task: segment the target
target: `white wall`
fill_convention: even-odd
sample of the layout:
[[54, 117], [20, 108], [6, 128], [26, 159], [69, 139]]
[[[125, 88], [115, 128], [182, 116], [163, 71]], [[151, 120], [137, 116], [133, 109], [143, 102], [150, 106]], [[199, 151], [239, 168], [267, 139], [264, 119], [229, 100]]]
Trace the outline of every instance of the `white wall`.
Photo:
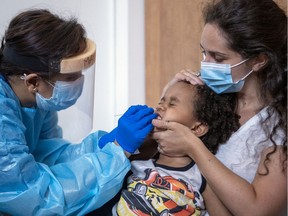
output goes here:
[[[92, 130], [100, 129], [110, 131], [117, 123], [118, 114], [123, 114], [128, 107], [133, 104], [143, 104], [145, 101], [145, 77], [144, 73], [145, 69], [144, 50], [144, 0], [88, 0], [84, 1], [74, 0], [27, 0], [23, 1], [15, 0], [2, 0], [0, 10], [0, 33], [2, 37], [10, 19], [19, 12], [28, 8], [46, 8], [57, 13], [61, 16], [76, 16], [81, 23], [85, 26], [88, 37], [92, 38], [97, 44], [97, 49], [95, 71], [94, 94], [90, 94], [93, 87], [88, 87], [88, 94], [94, 96], [94, 101], [90, 100], [86, 93], [83, 94], [84, 99], [80, 99], [76, 108], [69, 109], [68, 113], [60, 112], [60, 123], [64, 130], [64, 136], [74, 141], [81, 138]], [[88, 118], [84, 118], [79, 110], [89, 113]], [[91, 111], [86, 107], [92, 107]], [[93, 68], [88, 69], [93, 72]]]

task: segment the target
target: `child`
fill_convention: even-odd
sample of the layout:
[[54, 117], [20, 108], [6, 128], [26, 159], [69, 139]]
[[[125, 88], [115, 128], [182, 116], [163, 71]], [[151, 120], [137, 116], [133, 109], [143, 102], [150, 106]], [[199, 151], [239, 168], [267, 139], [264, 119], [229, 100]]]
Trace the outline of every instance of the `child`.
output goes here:
[[[132, 174], [128, 179], [128, 185], [127, 190], [123, 190], [121, 196], [120, 201], [114, 207], [112, 211], [114, 215], [183, 215], [200, 215], [204, 213], [205, 209], [203, 200], [201, 194], [205, 188], [205, 180], [190, 157], [185, 155], [176, 157], [172, 157], [168, 155], [159, 154], [156, 159], [132, 161]], [[199, 137], [212, 153], [216, 153], [218, 147], [218, 143], [224, 143], [230, 136], [235, 131], [239, 128], [239, 116], [234, 113], [236, 104], [232, 94], [226, 94], [218, 95], [211, 90], [206, 86], [194, 86], [183, 81], [179, 81], [168, 88], [164, 95], [161, 99], [155, 111], [158, 115], [158, 119], [177, 122], [189, 127], [195, 135]]]

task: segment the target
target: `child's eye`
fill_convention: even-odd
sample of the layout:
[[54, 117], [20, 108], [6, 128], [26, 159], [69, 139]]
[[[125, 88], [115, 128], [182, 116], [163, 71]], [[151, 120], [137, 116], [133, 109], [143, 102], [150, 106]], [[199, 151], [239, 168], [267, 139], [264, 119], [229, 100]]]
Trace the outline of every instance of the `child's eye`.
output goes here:
[[175, 106], [176, 104], [172, 102], [171, 103], [170, 101], [169, 106]]

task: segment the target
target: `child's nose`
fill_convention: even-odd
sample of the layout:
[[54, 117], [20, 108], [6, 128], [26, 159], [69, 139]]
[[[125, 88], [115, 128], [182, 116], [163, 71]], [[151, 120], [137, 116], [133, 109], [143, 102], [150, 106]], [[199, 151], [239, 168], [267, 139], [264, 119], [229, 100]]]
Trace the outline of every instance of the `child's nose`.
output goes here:
[[158, 113], [165, 110], [165, 109], [163, 105], [159, 105], [155, 108], [155, 112]]

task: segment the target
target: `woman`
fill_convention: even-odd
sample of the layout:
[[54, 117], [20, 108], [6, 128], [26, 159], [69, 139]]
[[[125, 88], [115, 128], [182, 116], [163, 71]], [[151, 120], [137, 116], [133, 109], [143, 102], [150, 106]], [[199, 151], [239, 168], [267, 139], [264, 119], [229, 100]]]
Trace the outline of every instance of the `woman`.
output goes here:
[[[11, 21], [2, 41], [0, 56], [0, 214], [19, 215], [82, 215], [99, 207], [109, 200], [120, 190], [124, 178], [130, 167], [130, 163], [126, 156], [137, 149], [144, 138], [153, 128], [151, 122], [156, 115], [153, 109], [146, 106], [133, 106], [120, 118], [118, 127], [108, 134], [102, 131], [97, 131], [91, 134], [79, 144], [72, 145], [67, 141], [62, 139], [61, 129], [57, 125], [57, 111], [64, 109], [74, 104], [81, 94], [84, 81], [81, 70], [95, 63], [95, 46], [93, 42], [85, 37], [85, 29], [74, 19], [64, 20], [46, 10], [39, 10], [35, 9], [22, 12]], [[129, 120], [143, 118], [135, 125]], [[102, 150], [97, 144], [102, 143]]]
[[[287, 96], [287, 15], [271, 0], [222, 0], [209, 4], [205, 9], [204, 16], [205, 24], [201, 38], [201, 46], [205, 57], [201, 65], [201, 79], [197, 78], [197, 73], [186, 71], [177, 74], [170, 84], [178, 80], [186, 80], [193, 84], [204, 82], [217, 93], [237, 92], [237, 98], [238, 102], [236, 112], [241, 116], [240, 120], [241, 126], [226, 143], [221, 145], [216, 155], [212, 155], [202, 142], [190, 132], [188, 128], [178, 123], [153, 120], [153, 126], [165, 130], [154, 133], [153, 137], [159, 142], [160, 153], [176, 156], [187, 154], [195, 161], [207, 182], [207, 186], [203, 194], [206, 205], [210, 215], [285, 215], [287, 206]], [[183, 143], [177, 146], [176, 143]]]

